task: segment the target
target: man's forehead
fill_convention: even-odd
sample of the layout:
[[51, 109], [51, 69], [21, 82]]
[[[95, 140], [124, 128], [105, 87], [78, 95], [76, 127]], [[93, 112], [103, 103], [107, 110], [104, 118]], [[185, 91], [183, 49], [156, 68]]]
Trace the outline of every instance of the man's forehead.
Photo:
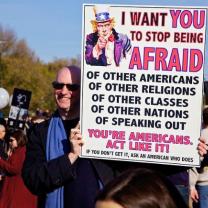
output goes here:
[[60, 69], [57, 74], [56, 79], [60, 78], [61, 77], [70, 77], [71, 75], [71, 73], [69, 69], [65, 67], [65, 68]]
[[72, 68], [65, 67], [60, 70], [59, 71], [56, 78], [56, 81], [64, 80], [65, 81], [71, 82], [71, 81], [75, 82], [79, 82], [80, 80], [80, 70], [79, 70], [76, 68], [70, 67]]

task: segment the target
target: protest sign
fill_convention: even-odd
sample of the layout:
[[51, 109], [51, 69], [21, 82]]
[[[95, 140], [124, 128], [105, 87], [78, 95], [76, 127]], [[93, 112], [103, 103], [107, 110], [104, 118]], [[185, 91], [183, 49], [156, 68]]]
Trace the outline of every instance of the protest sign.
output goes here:
[[28, 112], [31, 96], [31, 91], [26, 90], [22, 89], [14, 88], [12, 100], [9, 115], [8, 122], [8, 126], [15, 129], [24, 129], [27, 116], [28, 116]]
[[205, 58], [205, 48], [206, 18], [207, 12], [206, 8], [160, 7], [122, 5], [89, 5], [83, 5], [82, 81], [81, 104], [81, 132], [85, 141], [82, 151], [82, 157], [143, 162], [189, 166], [199, 166], [199, 158], [197, 150], [198, 140], [200, 136], [203, 83], [203, 73]]

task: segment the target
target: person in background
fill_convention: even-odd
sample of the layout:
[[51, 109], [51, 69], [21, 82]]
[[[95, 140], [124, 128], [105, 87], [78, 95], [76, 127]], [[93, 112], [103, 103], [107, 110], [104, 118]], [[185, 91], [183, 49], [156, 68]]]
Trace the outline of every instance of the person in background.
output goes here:
[[95, 208], [157, 208], [186, 208], [187, 206], [178, 191], [172, 183], [165, 177], [161, 175], [155, 171], [149, 169], [139, 168], [138, 169], [134, 169], [123, 172], [122, 174], [105, 186], [96, 199], [96, 203]]
[[[6, 120], [4, 118], [0, 118], [0, 157], [4, 159], [5, 161], [8, 157], [7, 152], [8, 148], [8, 144], [6, 140], [7, 132], [7, 127]], [[1, 191], [4, 175], [4, 171], [0, 169], [0, 189]]]
[[21, 172], [25, 156], [27, 138], [23, 131], [19, 130], [16, 130], [10, 134], [9, 144], [12, 151], [7, 161], [6, 161], [1, 158], [0, 159], [0, 168], [4, 170], [5, 174], [5, 177], [3, 181], [3, 185], [2, 189], [0, 193], [0, 208], [11, 208], [15, 207], [20, 208], [36, 208], [37, 204], [37, 201], [36, 196], [32, 195], [29, 190], [28, 190], [24, 184], [21, 176]]
[[[193, 168], [189, 170], [190, 191], [190, 196], [193, 202], [193, 207], [196, 208], [207, 208], [208, 206], [208, 155], [205, 155], [201, 163], [201, 164], [200, 168]], [[203, 127], [201, 132], [201, 136], [206, 139], [205, 143], [208, 144], [208, 108], [204, 108], [203, 113]]]
[[0, 119], [0, 157], [1, 157], [6, 160], [8, 158], [7, 151], [8, 148], [6, 147], [8, 146], [6, 141], [7, 125], [5, 119], [1, 118]]
[[114, 22], [115, 24], [114, 18], [110, 18], [109, 8], [102, 5], [98, 5], [94, 7], [95, 19], [90, 22], [92, 23], [94, 32], [87, 35], [86, 39], [86, 43], [85, 58], [87, 64], [101, 66], [105, 66], [109, 65], [114, 66], [119, 66], [123, 58], [126, 58], [127, 53], [131, 50], [131, 42], [127, 35], [122, 34], [117, 32], [114, 28]]

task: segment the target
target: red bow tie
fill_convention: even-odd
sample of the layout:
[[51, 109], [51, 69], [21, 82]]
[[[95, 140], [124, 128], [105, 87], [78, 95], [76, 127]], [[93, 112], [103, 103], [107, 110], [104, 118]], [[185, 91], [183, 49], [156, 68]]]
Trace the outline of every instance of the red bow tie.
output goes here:
[[115, 35], [111, 34], [108, 39], [108, 41], [113, 42], [114, 40], [114, 36]]

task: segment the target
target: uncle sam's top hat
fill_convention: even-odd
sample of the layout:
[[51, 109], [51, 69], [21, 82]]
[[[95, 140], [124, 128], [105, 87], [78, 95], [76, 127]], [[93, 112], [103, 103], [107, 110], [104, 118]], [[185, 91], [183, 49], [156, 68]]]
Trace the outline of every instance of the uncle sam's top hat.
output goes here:
[[114, 20], [112, 19], [114, 18], [110, 18], [109, 7], [110, 6], [104, 5], [95, 5], [93, 8], [95, 15], [95, 20], [90, 21], [93, 23], [105, 22]]

